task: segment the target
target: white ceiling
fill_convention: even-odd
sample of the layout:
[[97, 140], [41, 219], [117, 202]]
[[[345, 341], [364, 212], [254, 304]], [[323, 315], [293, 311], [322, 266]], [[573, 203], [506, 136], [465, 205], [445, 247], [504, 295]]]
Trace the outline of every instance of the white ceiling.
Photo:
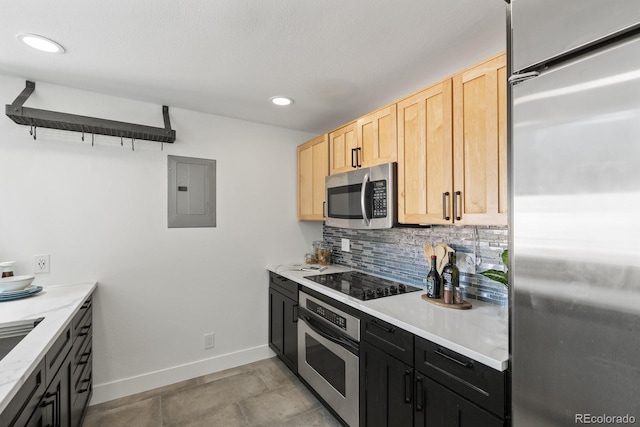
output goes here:
[[[505, 0], [104, 0], [23, 0], [2, 2], [0, 21], [0, 73], [27, 79], [247, 120], [320, 134], [406, 95], [475, 62], [505, 49]], [[19, 43], [15, 36], [19, 33], [35, 33], [51, 38], [65, 47], [67, 53], [60, 55], [39, 53]], [[283, 94], [295, 99], [294, 105], [282, 108], [269, 105], [269, 97]]]

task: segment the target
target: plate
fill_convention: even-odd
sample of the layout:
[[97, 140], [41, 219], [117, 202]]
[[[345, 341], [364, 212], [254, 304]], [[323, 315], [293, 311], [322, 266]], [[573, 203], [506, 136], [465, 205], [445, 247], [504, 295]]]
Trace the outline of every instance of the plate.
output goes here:
[[26, 288], [21, 290], [11, 291], [6, 291], [0, 292], [0, 301], [5, 301], [18, 299], [28, 297], [36, 294], [42, 291], [44, 287], [37, 285], [31, 285]]

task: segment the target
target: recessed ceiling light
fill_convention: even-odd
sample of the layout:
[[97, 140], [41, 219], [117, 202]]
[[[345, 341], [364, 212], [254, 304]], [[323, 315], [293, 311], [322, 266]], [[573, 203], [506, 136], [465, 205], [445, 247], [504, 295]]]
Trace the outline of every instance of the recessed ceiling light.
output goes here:
[[65, 49], [61, 45], [56, 42], [44, 37], [38, 35], [21, 33], [16, 36], [18, 40], [27, 45], [33, 48], [44, 52], [51, 53], [64, 53]]
[[287, 106], [292, 104], [293, 103], [293, 99], [286, 97], [279, 96], [275, 96], [270, 98], [270, 101], [274, 104], [280, 106]]

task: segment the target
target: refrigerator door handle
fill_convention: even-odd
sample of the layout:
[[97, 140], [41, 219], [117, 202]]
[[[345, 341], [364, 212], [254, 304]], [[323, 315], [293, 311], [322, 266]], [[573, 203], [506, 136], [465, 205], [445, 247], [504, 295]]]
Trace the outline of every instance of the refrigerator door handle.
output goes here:
[[513, 74], [508, 80], [509, 83], [513, 85], [517, 84], [522, 82], [539, 76], [541, 72], [535, 71], [530, 71], [532, 72], [528, 72], [517, 74]]

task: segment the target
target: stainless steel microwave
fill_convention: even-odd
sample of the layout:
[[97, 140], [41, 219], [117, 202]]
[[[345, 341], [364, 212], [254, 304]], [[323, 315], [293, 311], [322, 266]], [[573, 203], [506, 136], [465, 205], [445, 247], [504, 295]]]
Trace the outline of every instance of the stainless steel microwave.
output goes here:
[[381, 229], [393, 227], [397, 221], [397, 207], [396, 186], [397, 170], [396, 163], [387, 163], [380, 165], [358, 169], [338, 174], [327, 176], [325, 180], [326, 190], [325, 223], [329, 226], [344, 228], [371, 229]]

